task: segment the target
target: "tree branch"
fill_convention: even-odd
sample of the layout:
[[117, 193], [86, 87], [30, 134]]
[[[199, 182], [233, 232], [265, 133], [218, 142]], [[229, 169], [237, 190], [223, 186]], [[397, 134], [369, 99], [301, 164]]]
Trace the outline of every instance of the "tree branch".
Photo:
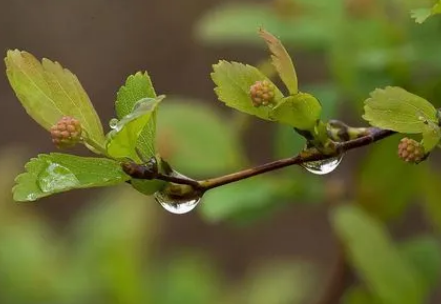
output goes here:
[[224, 185], [244, 179], [293, 165], [299, 165], [308, 162], [328, 159], [339, 155], [353, 149], [365, 146], [395, 134], [395, 132], [376, 128], [367, 128], [364, 136], [351, 140], [336, 143], [335, 153], [326, 155], [315, 149], [303, 151], [297, 155], [292, 157], [275, 161], [227, 175], [198, 182], [199, 184], [198, 189], [205, 191]]
[[[340, 134], [330, 137], [335, 140], [341, 140], [346, 137], [355, 138], [344, 141], [335, 141], [332, 152], [324, 154], [314, 147], [303, 151], [297, 155], [292, 157], [278, 160], [258, 166], [215, 178], [200, 181], [171, 174], [163, 174], [159, 172], [154, 172], [146, 165], [140, 165], [133, 162], [123, 163], [123, 168], [127, 174], [134, 178], [143, 179], [156, 179], [183, 185], [188, 185], [202, 193], [211, 189], [255, 176], [268, 172], [294, 165], [300, 165], [307, 162], [325, 160], [345, 153], [350, 150], [365, 146], [395, 134], [395, 132], [372, 127], [370, 128], [355, 128], [345, 127], [339, 131]], [[341, 122], [340, 126], [345, 126]], [[344, 129], [347, 131], [340, 132]]]

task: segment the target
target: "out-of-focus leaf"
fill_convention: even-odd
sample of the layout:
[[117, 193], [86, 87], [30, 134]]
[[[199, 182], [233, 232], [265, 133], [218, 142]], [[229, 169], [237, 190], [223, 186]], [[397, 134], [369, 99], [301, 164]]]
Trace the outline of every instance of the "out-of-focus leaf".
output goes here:
[[373, 126], [398, 132], [405, 133], [421, 133], [425, 130], [427, 122], [431, 123], [438, 124], [437, 113], [436, 109], [431, 103], [419, 96], [412, 94], [401, 88], [397, 87], [387, 87], [384, 89], [377, 89], [371, 93], [371, 97], [365, 101], [365, 113], [362, 117], [366, 120]]
[[47, 59], [43, 59], [41, 63], [32, 55], [24, 51], [14, 50], [9, 50], [5, 59], [8, 79], [18, 98], [29, 115], [38, 123], [47, 130], [48, 130], [58, 121], [64, 116], [70, 116], [79, 120], [85, 133], [83, 135], [87, 141], [93, 141], [95, 144], [103, 146], [105, 139], [102, 126], [99, 118], [89, 98], [75, 75], [68, 70], [63, 68], [58, 62], [53, 62]]
[[433, 288], [438, 284], [441, 270], [441, 248], [440, 241], [434, 237], [426, 235], [428, 236], [420, 236], [407, 240], [399, 246], [399, 248], [404, 256], [413, 264], [415, 268], [420, 274], [421, 278], [425, 280], [425, 285], [429, 288]]
[[274, 3], [263, 4], [229, 3], [218, 6], [201, 18], [196, 27], [196, 35], [200, 41], [212, 44], [219, 44], [232, 43], [260, 45], [259, 38], [255, 31], [262, 26], [269, 31], [276, 33], [285, 44], [289, 43], [292, 44], [296, 43], [299, 47], [313, 49], [321, 49], [330, 44], [337, 33], [336, 28], [341, 21], [344, 10], [343, 2], [327, 1], [316, 1], [302, 0], [300, 1], [295, 1], [294, 16], [285, 17], [278, 14], [275, 7], [271, 7]]
[[416, 304], [423, 303], [425, 299], [426, 284], [412, 263], [402, 256], [399, 250], [393, 243], [386, 230], [381, 223], [370, 217], [359, 208], [352, 206], [341, 206], [334, 209], [331, 216], [333, 228], [343, 243], [348, 254], [350, 261], [363, 281], [367, 284], [369, 290], [383, 302], [390, 304]]
[[322, 119], [332, 119], [336, 117], [338, 107], [340, 103], [339, 97], [341, 98], [338, 88], [337, 84], [331, 83], [320, 83], [314, 84], [305, 85], [304, 91], [309, 93], [317, 99], [320, 103], [322, 107]]
[[264, 40], [267, 44], [272, 54], [271, 56], [272, 62], [280, 77], [288, 89], [290, 94], [294, 95], [298, 93], [298, 81], [296, 71], [293, 63], [291, 58], [286, 50], [280, 40], [279, 40], [270, 33], [264, 29], [260, 29], [259, 34]]
[[378, 299], [374, 299], [374, 298], [371, 294], [370, 295], [366, 289], [359, 286], [354, 286], [346, 290], [346, 291], [341, 301], [341, 304], [382, 304]]
[[206, 176], [209, 174], [217, 174], [232, 171], [238, 168], [242, 162], [242, 153], [236, 130], [233, 130], [229, 119], [219, 115], [212, 109], [200, 103], [197, 104], [185, 99], [175, 99], [161, 105], [161, 108], [158, 114], [158, 140], [159, 153], [178, 170], [190, 175]]
[[77, 284], [83, 284], [89, 287], [89, 292], [103, 298], [112, 299], [117, 303], [123, 303], [134, 304], [143, 302], [145, 292], [150, 294], [149, 285], [143, 284], [145, 266], [143, 262], [146, 255], [145, 246], [154, 235], [158, 218], [155, 214], [154, 201], [147, 198], [128, 187], [117, 187], [106, 193], [101, 197], [97, 199], [97, 203], [91, 208], [86, 209], [73, 225], [73, 236], [71, 253], [73, 258], [71, 262], [72, 266], [79, 271]]
[[423, 23], [424, 22], [430, 17], [437, 14], [441, 14], [441, 1], [439, 1], [431, 8], [425, 8], [415, 9], [411, 11], [411, 17], [415, 19], [415, 22], [419, 23]]
[[252, 304], [266, 304], [270, 303], [281, 304], [295, 304], [306, 303], [310, 298], [314, 283], [317, 278], [311, 265], [302, 262], [286, 261], [280, 261], [269, 263], [257, 268], [251, 272], [248, 279], [241, 288], [243, 294], [241, 303]]
[[441, 231], [441, 206], [439, 196], [439, 188], [441, 183], [441, 179], [438, 173], [435, 173], [427, 169], [418, 173], [418, 184], [420, 188], [422, 197], [423, 197], [422, 204], [423, 209], [426, 216], [434, 227], [439, 231]]
[[227, 185], [211, 190], [204, 195], [203, 200], [199, 208], [202, 215], [207, 221], [214, 222], [229, 219], [240, 219], [240, 217], [246, 217], [255, 211], [259, 211], [265, 208], [270, 210], [271, 206], [279, 205], [283, 194], [283, 186], [277, 181], [265, 176], [245, 180]]
[[118, 162], [103, 158], [80, 157], [72, 155], [57, 153], [50, 154], [42, 154], [28, 162], [25, 166], [26, 172], [19, 175], [16, 179], [16, 184], [13, 189], [14, 200], [19, 202], [32, 201], [57, 193], [63, 192], [74, 189], [108, 186], [119, 184], [131, 178], [123, 172]]
[[204, 257], [196, 253], [180, 255], [167, 262], [165, 269], [160, 269], [154, 286], [155, 292], [154, 303], [169, 304], [182, 303], [203, 304], [217, 302], [221, 294], [219, 278], [219, 274], [215, 270], [211, 262]]
[[[250, 87], [257, 81], [261, 81], [265, 80], [272, 83], [268, 78], [255, 67], [235, 62], [229, 62], [221, 60], [218, 64], [213, 65], [213, 72], [210, 74], [216, 86], [215, 91], [220, 101], [224, 102], [228, 106], [245, 113], [256, 116], [263, 119], [271, 120], [269, 116], [272, 108], [265, 106], [259, 107], [255, 107], [250, 96]], [[275, 101], [280, 100], [283, 96], [279, 89], [275, 88]]]
[[[379, 218], [386, 220], [394, 218], [402, 213], [417, 193], [419, 181], [419, 172], [425, 164], [423, 163], [417, 166], [413, 166], [406, 163], [399, 159], [396, 153], [399, 141], [399, 137], [395, 136], [385, 141], [380, 142], [371, 147], [371, 150], [366, 159], [362, 161], [356, 185], [357, 201], [365, 210]], [[393, 191], [390, 189], [401, 189], [398, 191]]]
[[[160, 96], [154, 99], [150, 98], [142, 99], [136, 103], [132, 112], [117, 122], [115, 128], [108, 134], [107, 151], [109, 155], [115, 158], [129, 158], [133, 160], [140, 161], [139, 157], [136, 150], [141, 134], [149, 134], [152, 136], [156, 133], [153, 131], [144, 131], [145, 127], [155, 128], [155, 123], [149, 125], [149, 123], [156, 118], [155, 113], [158, 104], [163, 100], [165, 96]], [[154, 137], [148, 137], [143, 144], [145, 149], [143, 155], [155, 156], [155, 151], [149, 151], [149, 149], [154, 149]]]
[[320, 118], [322, 108], [320, 102], [312, 95], [305, 93], [299, 93], [294, 96], [290, 96], [282, 100], [273, 110], [270, 114], [271, 118], [279, 122], [287, 124], [301, 130], [311, 130]]
[[[151, 80], [147, 72], [138, 72], [134, 75], [130, 75], [127, 79], [125, 85], [120, 88], [117, 94], [117, 99], [115, 103], [115, 108], [118, 119], [122, 119], [134, 110], [136, 104], [141, 100], [147, 98], [155, 98], [157, 97]], [[156, 111], [154, 111], [151, 118], [139, 135], [136, 145], [144, 158], [148, 159], [155, 155], [155, 143], [154, 139], [156, 135]]]
[[57, 292], [60, 275], [64, 275], [60, 271], [63, 267], [61, 257], [59, 254], [59, 243], [53, 237], [50, 232], [48, 227], [42, 222], [38, 221], [34, 218], [26, 217], [26, 220], [17, 223], [2, 227], [0, 234], [0, 283], [3, 289], [0, 298], [5, 303], [58, 303], [62, 300]]

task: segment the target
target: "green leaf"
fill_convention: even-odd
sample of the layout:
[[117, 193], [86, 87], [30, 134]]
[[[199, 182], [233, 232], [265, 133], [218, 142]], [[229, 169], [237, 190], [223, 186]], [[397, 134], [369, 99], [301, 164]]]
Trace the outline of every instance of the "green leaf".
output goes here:
[[270, 117], [274, 120], [281, 122], [302, 130], [312, 130], [320, 118], [322, 108], [320, 102], [312, 95], [305, 93], [299, 93], [294, 96], [290, 96], [283, 99], [273, 110], [270, 114]]
[[149, 180], [135, 179], [131, 179], [131, 186], [139, 192], [145, 195], [151, 195], [162, 188], [163, 188], [166, 183], [166, 182], [159, 180]]
[[[253, 115], [266, 120], [273, 120], [269, 117], [271, 109], [270, 107], [256, 107], [254, 106], [249, 93], [250, 87], [257, 81], [266, 80], [271, 83], [269, 79], [255, 67], [235, 62], [229, 62], [221, 60], [218, 64], [213, 65], [213, 72], [210, 74], [216, 86], [215, 91], [220, 101], [224, 102], [228, 106], [247, 114]], [[280, 100], [283, 96], [281, 92], [276, 87], [275, 92], [275, 101]]]
[[416, 20], [414, 21], [417, 23], [423, 23], [428, 18], [432, 15], [431, 9], [429, 8], [418, 8], [420, 9], [415, 9], [411, 11], [411, 17]]
[[400, 244], [400, 249], [403, 255], [413, 264], [415, 268], [420, 274], [421, 278], [423, 278], [427, 287], [432, 288], [437, 286], [440, 275], [441, 267], [441, 248], [439, 240], [432, 236], [426, 235], [428, 236], [423, 236], [415, 237]]
[[[154, 99], [150, 98], [142, 99], [135, 104], [133, 112], [127, 115], [119, 121], [113, 131], [108, 133], [107, 151], [109, 155], [115, 158], [128, 158], [139, 161], [139, 156], [137, 155], [136, 148], [138, 146], [138, 142], [141, 133], [151, 120], [156, 119], [154, 114], [157, 106], [164, 98], [164, 96], [160, 96]], [[145, 139], [149, 144], [150, 147], [154, 147], [153, 143], [155, 139], [153, 136]], [[155, 155], [154, 151], [146, 151], [150, 154]], [[150, 131], [150, 135], [155, 132]]]
[[425, 153], [427, 153], [434, 149], [438, 144], [440, 142], [441, 136], [441, 131], [440, 127], [436, 124], [429, 122], [428, 123], [422, 134], [423, 135], [423, 139], [422, 143], [424, 148]]
[[5, 59], [8, 79], [18, 98], [29, 115], [38, 123], [47, 130], [49, 129], [64, 116], [71, 116], [77, 119], [81, 122], [82, 128], [86, 131], [84, 135], [86, 142], [92, 142], [96, 145], [103, 146], [105, 141], [103, 130], [100, 120], [88, 96], [75, 75], [68, 70], [63, 68], [59, 63], [51, 61], [47, 59], [43, 59], [41, 63], [31, 54], [23, 51], [15, 50], [9, 50]]
[[420, 23], [420, 24], [424, 22], [430, 17], [437, 14], [441, 14], [441, 1], [439, 1], [431, 8], [424, 8], [416, 9], [411, 11], [411, 17], [415, 19], [415, 22]]
[[42, 154], [28, 162], [25, 166], [26, 172], [19, 175], [16, 179], [16, 184], [13, 189], [13, 196], [15, 201], [23, 202], [26, 201], [33, 201], [56, 193], [68, 191], [74, 189], [109, 186], [121, 183], [129, 179], [129, 178], [122, 170], [118, 162], [103, 158], [99, 158], [81, 157], [72, 155], [57, 153]]
[[236, 169], [243, 163], [241, 146], [238, 137], [232, 127], [231, 123], [231, 119], [221, 116], [212, 109], [202, 103], [197, 104], [189, 100], [177, 98], [177, 99], [167, 100], [167, 103], [162, 104], [158, 116], [158, 151], [160, 155], [172, 164], [178, 170], [190, 175], [198, 175], [217, 174], [232, 171]]
[[402, 133], [422, 133], [426, 128], [426, 124], [429, 122], [437, 124], [438, 122], [436, 109], [430, 102], [399, 87], [387, 87], [384, 89], [377, 89], [371, 93], [371, 97], [365, 101], [365, 113], [363, 117], [366, 120], [373, 126]]
[[137, 73], [128, 77], [125, 83], [125, 85], [120, 88], [117, 94], [117, 99], [115, 103], [115, 107], [116, 113], [118, 118], [121, 119], [125, 116], [130, 114], [133, 110], [136, 103], [142, 99], [147, 98], [157, 98], [152, 82], [147, 72], [137, 72]]
[[281, 42], [269, 32], [261, 28], [259, 31], [260, 36], [264, 39], [268, 46], [272, 54], [271, 56], [272, 62], [280, 77], [288, 89], [290, 94], [294, 95], [298, 93], [298, 81], [297, 76], [294, 65], [291, 58]]
[[238, 220], [249, 219], [256, 216], [260, 216], [269, 211], [274, 207], [280, 204], [281, 192], [281, 184], [276, 180], [266, 177], [257, 177], [230, 184], [211, 190], [204, 195], [204, 200], [198, 209], [201, 213], [204, 219], [210, 222], [218, 222], [229, 219]]
[[[127, 79], [125, 85], [120, 88], [117, 94], [117, 99], [115, 105], [116, 113], [118, 118], [121, 119], [133, 112], [136, 103], [145, 98], [155, 98], [157, 97], [151, 80], [147, 72], [138, 72], [134, 75], [130, 75]], [[149, 159], [156, 154], [155, 140], [156, 134], [156, 110], [152, 113], [152, 117], [139, 135], [136, 145], [145, 159]]]
[[425, 298], [425, 290], [423, 282], [417, 271], [410, 262], [401, 255], [399, 251], [393, 243], [385, 228], [377, 221], [370, 217], [357, 207], [348, 205], [335, 208], [332, 214], [332, 224], [335, 231], [343, 243], [347, 251], [351, 264], [354, 266], [362, 280], [366, 283], [369, 289], [374, 294], [383, 302], [389, 304], [419, 304], [424, 302]]

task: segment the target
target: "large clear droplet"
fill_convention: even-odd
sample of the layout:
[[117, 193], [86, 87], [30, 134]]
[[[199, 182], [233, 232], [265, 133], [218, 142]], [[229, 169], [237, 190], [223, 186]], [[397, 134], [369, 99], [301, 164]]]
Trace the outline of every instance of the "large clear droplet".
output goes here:
[[318, 161], [314, 161], [303, 163], [302, 165], [305, 169], [314, 174], [320, 175], [324, 175], [330, 173], [336, 169], [341, 162], [343, 158], [343, 154], [336, 157]]
[[53, 193], [65, 189], [74, 188], [80, 184], [80, 183], [74, 174], [67, 168], [56, 163], [49, 163], [47, 167], [38, 175], [38, 185], [41, 190], [46, 193]]
[[[198, 204], [201, 200], [201, 195], [197, 193], [191, 193], [190, 195], [182, 196], [174, 195], [169, 192], [167, 188], [156, 192], [155, 191], [154, 197], [157, 202], [166, 210], [171, 213], [176, 214], [184, 214], [189, 212], [193, 210]], [[176, 171], [172, 171], [170, 175], [181, 178], [189, 178]]]
[[118, 119], [114, 118], [113, 118], [109, 121], [109, 125], [111, 129], [116, 130], [118, 127], [118, 121], [119, 123]]
[[193, 210], [197, 206], [201, 199], [199, 196], [195, 197], [187, 198], [179, 198], [173, 197], [166, 193], [162, 191], [157, 191], [154, 195], [157, 202], [166, 210], [171, 213], [176, 214], [184, 214], [189, 212]]

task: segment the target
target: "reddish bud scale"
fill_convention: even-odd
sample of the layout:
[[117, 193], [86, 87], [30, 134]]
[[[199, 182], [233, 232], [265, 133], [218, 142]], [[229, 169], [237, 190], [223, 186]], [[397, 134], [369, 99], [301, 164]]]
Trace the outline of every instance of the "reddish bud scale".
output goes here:
[[398, 156], [403, 160], [410, 163], [417, 163], [421, 162], [424, 158], [425, 156], [424, 147], [418, 142], [412, 139], [406, 138], [402, 138], [398, 146]]
[[265, 106], [269, 106], [273, 104], [274, 103], [275, 91], [275, 87], [272, 83], [267, 80], [262, 80], [264, 81], [257, 81], [252, 85], [251, 85], [249, 93], [254, 106], [256, 107]]
[[63, 116], [57, 123], [51, 127], [50, 131], [53, 143], [59, 148], [67, 148], [73, 146], [79, 142], [81, 138], [82, 128], [80, 123], [77, 119], [67, 116]]

